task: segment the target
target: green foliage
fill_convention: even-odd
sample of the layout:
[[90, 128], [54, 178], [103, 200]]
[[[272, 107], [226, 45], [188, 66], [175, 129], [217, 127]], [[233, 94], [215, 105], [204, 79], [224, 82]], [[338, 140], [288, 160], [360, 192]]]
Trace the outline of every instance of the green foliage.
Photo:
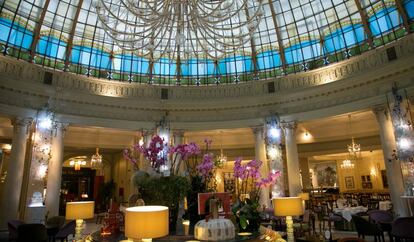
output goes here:
[[257, 232], [259, 227], [260, 218], [260, 214], [258, 210], [260, 204], [255, 200], [246, 199], [245, 201], [241, 201], [239, 200], [234, 204], [232, 208], [232, 212], [235, 216], [236, 218], [236, 222], [238, 223], [240, 231], [242, 231]]
[[190, 188], [188, 180], [184, 177], [179, 176], [157, 177], [151, 177], [142, 177], [139, 179], [139, 183], [135, 183], [135, 185], [138, 185], [141, 194], [146, 204], [151, 205], [162, 205], [172, 207], [178, 206], [178, 204], [184, 197], [187, 193]]
[[134, 185], [138, 188], [142, 198], [145, 202], [146, 205], [158, 205], [167, 206], [169, 209], [169, 215], [170, 231], [175, 231], [175, 226], [177, 219], [178, 214], [179, 202], [185, 197], [187, 193], [190, 189], [190, 185], [187, 178], [179, 176], [157, 177], [151, 177], [147, 175], [142, 175], [134, 177]]

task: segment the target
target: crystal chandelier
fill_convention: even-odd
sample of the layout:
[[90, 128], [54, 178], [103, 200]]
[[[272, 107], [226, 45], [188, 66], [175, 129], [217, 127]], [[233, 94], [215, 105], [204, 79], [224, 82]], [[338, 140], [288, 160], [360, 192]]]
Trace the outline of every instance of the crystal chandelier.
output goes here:
[[339, 166], [343, 169], [353, 169], [354, 167], [354, 165], [350, 159], [345, 159], [347, 160], [343, 160], [342, 164]]
[[[360, 158], [361, 156], [361, 145], [355, 142], [354, 137], [351, 137], [351, 144], [349, 144], [347, 145], [348, 155], [350, 160], [356, 160]], [[351, 122], [351, 115], [348, 115], [349, 123], [349, 131], [350, 133], [352, 129]]]
[[360, 158], [361, 150], [361, 145], [356, 143], [355, 142], [353, 136], [352, 139], [351, 144], [349, 144], [347, 145], [348, 149], [348, 152], [349, 156], [355, 159], [356, 159]]
[[102, 155], [99, 154], [99, 148], [96, 148], [96, 153], [91, 156], [91, 167], [97, 169], [101, 168], [102, 164]]
[[[99, 20], [104, 30], [119, 47], [128, 51], [137, 51], [139, 55], [149, 56], [151, 60], [156, 60], [163, 54], [170, 56], [175, 54], [189, 59], [191, 53], [203, 55], [215, 59], [235, 52], [250, 41], [254, 33], [257, 29], [264, 14], [262, 7], [262, 0], [163, 0], [159, 1], [151, 0], [98, 0], [93, 3]], [[158, 54], [154, 57], [154, 52]]]

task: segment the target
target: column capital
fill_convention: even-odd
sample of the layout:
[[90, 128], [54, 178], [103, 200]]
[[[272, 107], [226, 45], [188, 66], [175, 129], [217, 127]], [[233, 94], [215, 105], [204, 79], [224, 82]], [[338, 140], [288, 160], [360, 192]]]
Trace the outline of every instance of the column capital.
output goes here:
[[56, 138], [56, 134], [57, 135], [60, 130], [63, 138], [65, 134], [68, 126], [69, 126], [69, 123], [62, 122], [56, 121], [54, 121], [53, 124], [53, 133]]
[[264, 125], [259, 125], [255, 126], [252, 126], [250, 127], [252, 130], [254, 134], [259, 134], [257, 133], [262, 134], [264, 131]]
[[281, 128], [287, 130], [285, 129], [296, 130], [297, 126], [297, 121], [282, 121], [284, 122], [280, 122], [280, 126]]
[[31, 126], [33, 122], [33, 118], [21, 117], [17, 117], [13, 119], [12, 120], [12, 125], [13, 125], [16, 132], [22, 131], [23, 130], [28, 134], [30, 127]]
[[375, 115], [377, 119], [378, 121], [380, 117], [380, 115], [384, 115], [384, 116], [387, 120], [390, 116], [389, 115], [389, 108], [385, 104], [383, 105], [379, 105], [372, 107], [372, 111]]

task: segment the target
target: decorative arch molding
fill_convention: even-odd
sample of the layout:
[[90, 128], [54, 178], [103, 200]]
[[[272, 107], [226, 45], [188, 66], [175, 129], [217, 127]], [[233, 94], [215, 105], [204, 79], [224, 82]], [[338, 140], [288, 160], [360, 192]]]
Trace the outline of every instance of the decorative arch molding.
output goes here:
[[[45, 105], [48, 101], [60, 120], [72, 123], [103, 126], [136, 130], [142, 128], [153, 128], [154, 122], [159, 121], [168, 110], [172, 128], [192, 130], [200, 129], [245, 127], [263, 123], [263, 118], [273, 113], [278, 113], [284, 120], [309, 120], [358, 110], [367, 109], [379, 104], [384, 104], [394, 82], [401, 88], [405, 88], [410, 97], [414, 96], [414, 35], [408, 35], [403, 38], [387, 46], [373, 50], [348, 60], [315, 70], [274, 79], [245, 83], [214, 86], [160, 86], [108, 81], [48, 69], [36, 65], [6, 57], [0, 57], [0, 113], [12, 116], [19, 115], [32, 116], [35, 110]], [[392, 47], [395, 51], [397, 59], [391, 61], [386, 54]], [[46, 84], [44, 79], [46, 71], [52, 73], [51, 83]], [[167, 92], [167, 98], [161, 98], [161, 92]]]

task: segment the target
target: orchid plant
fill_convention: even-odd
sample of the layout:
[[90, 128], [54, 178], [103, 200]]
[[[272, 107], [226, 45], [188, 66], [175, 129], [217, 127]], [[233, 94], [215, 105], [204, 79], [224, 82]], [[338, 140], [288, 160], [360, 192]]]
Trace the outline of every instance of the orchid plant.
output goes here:
[[217, 168], [219, 168], [223, 165], [222, 163], [219, 159], [215, 159], [215, 157], [213, 153], [209, 152], [209, 151], [211, 144], [211, 140], [204, 139], [206, 140], [204, 140], [206, 147], [205, 153], [203, 156], [201, 163], [196, 166], [196, 169], [198, 173], [202, 178], [206, 186], [206, 190], [209, 191], [216, 191], [217, 183], [217, 182], [214, 175]]
[[168, 150], [168, 147], [163, 138], [157, 135], [151, 139], [151, 140], [147, 148], [145, 145], [136, 144], [129, 148], [124, 149], [123, 154], [124, 158], [129, 161], [133, 164], [135, 169], [139, 171], [138, 159], [133, 155], [137, 152], [143, 154], [144, 158], [149, 161], [151, 166], [156, 172], [160, 172], [161, 166], [165, 165], [168, 159], [166, 150]]
[[235, 215], [242, 230], [258, 230], [259, 212], [258, 210], [260, 206], [259, 202], [261, 189], [273, 185], [281, 175], [280, 171], [273, 171], [269, 173], [267, 177], [263, 178], [260, 173], [260, 167], [262, 166], [262, 162], [258, 160], [252, 160], [243, 165], [242, 164], [242, 158], [240, 157], [236, 159], [234, 166], [234, 177], [239, 183], [237, 187], [237, 200], [232, 209], [233, 214]]
[[134, 144], [132, 147], [124, 149], [123, 154], [124, 158], [132, 163], [136, 170], [140, 170], [138, 159], [136, 155], [138, 153], [143, 154], [144, 158], [148, 161], [154, 170], [159, 173], [162, 166], [166, 165], [168, 160], [171, 160], [170, 174], [176, 175], [179, 171], [182, 162], [184, 162], [186, 168], [187, 174], [191, 177], [198, 175], [202, 177], [206, 184], [210, 184], [213, 179], [215, 170], [219, 165], [219, 161], [216, 161], [213, 154], [209, 152], [211, 144], [211, 140], [206, 139], [204, 140], [206, 147], [201, 163], [199, 163], [197, 157], [201, 154], [201, 150], [197, 144], [193, 142], [186, 144], [181, 144], [171, 147], [170, 148], [164, 139], [157, 135], [151, 138], [151, 140], [147, 148], [144, 144]]

